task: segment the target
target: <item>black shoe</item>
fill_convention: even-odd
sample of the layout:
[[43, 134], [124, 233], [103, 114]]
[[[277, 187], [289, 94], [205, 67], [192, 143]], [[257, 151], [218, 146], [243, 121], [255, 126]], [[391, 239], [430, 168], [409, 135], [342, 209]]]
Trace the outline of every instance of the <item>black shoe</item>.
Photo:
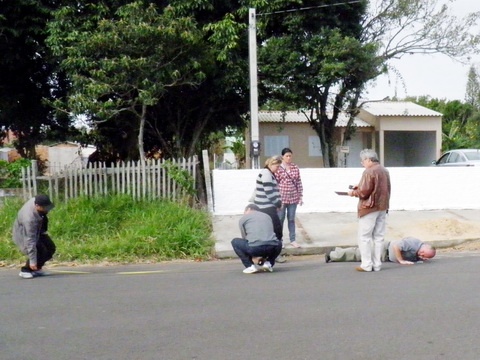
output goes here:
[[327, 263], [331, 262], [330, 254], [331, 253], [327, 252], [325, 254], [325, 262]]

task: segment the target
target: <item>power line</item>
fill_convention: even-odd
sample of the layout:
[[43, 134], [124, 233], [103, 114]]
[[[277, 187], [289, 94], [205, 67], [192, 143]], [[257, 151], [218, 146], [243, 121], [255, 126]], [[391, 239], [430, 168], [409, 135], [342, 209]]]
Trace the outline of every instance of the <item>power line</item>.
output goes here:
[[266, 13], [258, 13], [256, 16], [270, 15], [275, 14], [287, 13], [292, 12], [302, 11], [321, 8], [328, 7], [345, 5], [363, 2], [360, 0], [353, 0], [355, 1], [350, 1], [346, 2], [331, 4], [327, 4], [315, 6], [300, 8], [296, 9], [284, 10]]

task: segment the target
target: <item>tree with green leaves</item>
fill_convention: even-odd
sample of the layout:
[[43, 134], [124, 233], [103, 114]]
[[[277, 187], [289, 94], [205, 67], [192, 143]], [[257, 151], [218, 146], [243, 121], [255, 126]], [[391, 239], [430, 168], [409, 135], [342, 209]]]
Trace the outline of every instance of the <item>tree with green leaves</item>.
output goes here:
[[469, 32], [479, 19], [480, 13], [474, 13], [459, 21], [450, 14], [447, 5], [436, 0], [384, 0], [380, 1], [356, 1], [319, 5], [313, 1], [302, 1], [301, 6], [288, 1], [275, 3], [279, 12], [273, 12], [275, 16], [260, 17], [261, 24], [259, 28], [263, 31], [262, 46], [259, 53], [260, 73], [265, 98], [274, 97], [285, 103], [290, 103], [301, 109], [319, 136], [323, 154], [324, 166], [335, 166], [335, 148], [334, 129], [340, 112], [345, 111], [351, 115], [348, 128], [353, 126], [353, 119], [364, 102], [362, 98], [366, 85], [381, 74], [389, 70], [389, 60], [416, 53], [440, 53], [457, 58], [467, 55], [478, 48], [480, 37]]
[[59, 70], [56, 62], [45, 43], [47, 35], [46, 24], [51, 17], [51, 13], [57, 5], [57, 1], [51, 0], [19, 0], [17, 1], [1, 1], [0, 10], [0, 66], [2, 73], [0, 80], [0, 128], [5, 136], [5, 131], [10, 130], [16, 135], [17, 139], [14, 144], [18, 152], [24, 157], [33, 159], [36, 155], [35, 150], [36, 145], [48, 140], [55, 141], [63, 140], [76, 133], [68, 116], [56, 113], [45, 101], [52, 101], [64, 95], [68, 88], [68, 84], [63, 73]]
[[119, 153], [122, 159], [135, 159], [143, 149], [159, 148], [164, 157], [188, 157], [199, 153], [200, 147], [209, 145], [209, 134], [224, 131], [227, 126], [245, 127], [242, 115], [248, 110], [245, 96], [248, 78], [245, 74], [247, 67], [246, 39], [241, 39], [247, 25], [241, 18], [238, 1], [226, 1], [219, 4], [206, 0], [200, 1], [180, 0], [167, 2], [161, 1], [122, 1], [108, 0], [96, 5], [81, 1], [62, 6], [51, 23], [49, 43], [55, 53], [62, 58], [62, 65], [72, 80], [73, 89], [63, 103], [57, 102], [56, 106], [70, 113], [86, 116], [91, 125], [99, 147], [107, 147], [109, 151]]
[[193, 18], [179, 17], [168, 7], [160, 9], [152, 3], [148, 4], [142, 0], [121, 6], [112, 14], [111, 9], [102, 4], [88, 4], [89, 10], [98, 15], [85, 17], [81, 23], [72, 23], [70, 20], [77, 15], [78, 8], [72, 6], [63, 8], [56, 13], [56, 20], [50, 26], [49, 44], [56, 55], [62, 58], [61, 66], [70, 76], [72, 83], [72, 90], [69, 94], [66, 102], [57, 101], [56, 106], [74, 114], [86, 116], [95, 123], [100, 123], [121, 117], [125, 112], [131, 121], [138, 137], [139, 159], [145, 160], [144, 131], [149, 108], [158, 104], [159, 100], [169, 89], [184, 85], [194, 86], [202, 82], [205, 76], [202, 70], [202, 38]]
[[465, 98], [466, 102], [475, 108], [480, 111], [480, 82], [478, 72], [475, 66], [472, 65], [469, 70], [466, 89], [466, 93]]

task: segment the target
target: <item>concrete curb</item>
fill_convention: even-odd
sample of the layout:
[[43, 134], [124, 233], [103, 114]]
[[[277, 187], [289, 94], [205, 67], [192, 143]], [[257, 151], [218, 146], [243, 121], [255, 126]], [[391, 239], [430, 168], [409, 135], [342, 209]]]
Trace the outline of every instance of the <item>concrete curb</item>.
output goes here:
[[[387, 218], [387, 232], [385, 240], [390, 241], [408, 236], [414, 236], [439, 248], [445, 248], [455, 246], [470, 241], [480, 239], [480, 210], [434, 210], [432, 211], [400, 211], [390, 212]], [[284, 235], [285, 248], [282, 253], [288, 255], [319, 255], [337, 246], [342, 247], [356, 246], [356, 235], [358, 224], [356, 213], [297, 213], [296, 226], [297, 224], [296, 240], [303, 248], [291, 248], [285, 241], [288, 237], [288, 231], [285, 224]], [[239, 235], [238, 222], [242, 215], [230, 215], [228, 216], [214, 216], [212, 220], [213, 226], [213, 236], [215, 240], [215, 253], [217, 258], [235, 258], [236, 256], [229, 241]]]

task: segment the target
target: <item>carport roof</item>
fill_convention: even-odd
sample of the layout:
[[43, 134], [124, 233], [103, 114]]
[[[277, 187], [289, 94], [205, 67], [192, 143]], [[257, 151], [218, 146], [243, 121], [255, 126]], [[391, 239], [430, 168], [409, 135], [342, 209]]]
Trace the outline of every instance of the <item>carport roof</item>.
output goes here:
[[380, 101], [378, 102], [369, 102], [364, 104], [363, 109], [367, 112], [375, 116], [438, 116], [442, 117], [442, 114], [427, 108], [419, 105], [412, 102], [402, 101]]
[[[259, 122], [265, 123], [270, 122], [302, 123], [306, 123], [307, 119], [304, 114], [296, 111], [288, 111], [284, 112], [280, 111], [260, 111], [258, 115]], [[335, 127], [346, 127], [348, 121], [348, 117], [344, 113], [340, 113], [337, 120]], [[365, 121], [355, 117], [354, 122], [357, 127], [372, 127], [372, 125]]]

